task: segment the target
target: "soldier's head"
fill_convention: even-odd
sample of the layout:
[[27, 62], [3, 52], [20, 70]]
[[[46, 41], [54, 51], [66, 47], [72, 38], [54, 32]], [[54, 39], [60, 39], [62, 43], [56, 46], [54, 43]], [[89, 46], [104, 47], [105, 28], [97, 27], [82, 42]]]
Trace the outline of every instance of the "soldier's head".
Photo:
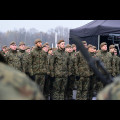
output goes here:
[[86, 41], [82, 41], [83, 44], [85, 48], [88, 48], [87, 43]]
[[90, 43], [88, 46], [88, 52], [93, 53], [94, 53], [94, 49], [92, 45]]
[[30, 47], [26, 47], [26, 52], [30, 54], [31, 50]]
[[6, 54], [9, 50], [9, 48], [6, 48], [5, 52]]
[[19, 45], [19, 49], [24, 50], [26, 49], [25, 43], [24, 42], [20, 42]]
[[107, 51], [107, 44], [108, 43], [104, 42], [102, 44], [101, 42], [100, 48], [101, 46], [101, 50], [106, 51]]
[[110, 45], [109, 48], [109, 52], [114, 53], [115, 45]]
[[17, 49], [17, 46], [15, 42], [14, 41], [10, 43], [10, 49], [15, 50]]
[[117, 55], [117, 49], [114, 49], [114, 55], [118, 56]]
[[45, 44], [48, 49], [50, 48], [49, 43], [46, 42]]
[[71, 44], [73, 45], [71, 46], [74, 52], [75, 51], [76, 53], [77, 48], [75, 44]]
[[45, 44], [42, 46], [42, 50], [46, 52], [48, 52], [48, 48]]
[[65, 41], [64, 40], [60, 40], [58, 41], [59, 47], [59, 48], [64, 49], [65, 47]]
[[52, 55], [53, 53], [52, 48], [49, 48], [48, 53], [48, 54]]
[[42, 47], [42, 41], [40, 39], [36, 39], [35, 42], [35, 46], [38, 47]]
[[98, 52], [97, 51], [96, 46], [93, 46], [94, 53]]
[[5, 44], [2, 48], [3, 52], [5, 52], [7, 47]]
[[65, 48], [65, 51], [69, 53], [71, 52], [71, 45], [67, 44]]

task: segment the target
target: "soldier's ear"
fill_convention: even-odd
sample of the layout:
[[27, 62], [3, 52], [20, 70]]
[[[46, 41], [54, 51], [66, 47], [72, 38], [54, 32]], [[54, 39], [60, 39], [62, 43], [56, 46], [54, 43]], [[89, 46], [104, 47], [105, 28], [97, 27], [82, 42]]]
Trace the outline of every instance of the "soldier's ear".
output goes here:
[[0, 55], [0, 62], [2, 62], [6, 64], [7, 64], [7, 63], [3, 55], [1, 53]]

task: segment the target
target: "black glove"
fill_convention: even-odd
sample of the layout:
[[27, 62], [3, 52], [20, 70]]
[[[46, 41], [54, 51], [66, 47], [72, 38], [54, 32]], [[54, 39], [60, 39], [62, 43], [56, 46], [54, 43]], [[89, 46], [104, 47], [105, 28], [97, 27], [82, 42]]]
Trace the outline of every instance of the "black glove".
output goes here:
[[76, 77], [77, 82], [80, 78], [80, 76], [76, 76]]

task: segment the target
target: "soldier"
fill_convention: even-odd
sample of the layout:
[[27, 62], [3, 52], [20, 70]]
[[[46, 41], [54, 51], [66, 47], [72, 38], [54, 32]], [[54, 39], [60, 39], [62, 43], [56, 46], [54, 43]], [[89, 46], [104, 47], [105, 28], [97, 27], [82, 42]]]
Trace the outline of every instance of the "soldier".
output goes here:
[[[81, 53], [82, 52], [78, 52], [77, 55], [77, 60], [78, 70], [79, 74], [77, 75], [81, 76], [76, 79], [77, 81], [77, 94], [76, 99], [79, 100], [88, 100], [89, 98], [89, 92], [90, 80], [90, 76], [94, 74], [92, 73], [90, 68], [89, 67], [88, 63], [87, 62]], [[82, 42], [86, 49], [89, 48], [87, 46], [87, 42], [86, 41], [82, 41]]]
[[25, 51], [26, 47], [24, 42], [20, 42], [19, 45], [19, 52], [18, 52], [21, 62], [21, 66], [22, 72], [27, 73], [25, 74], [29, 75], [29, 67], [28, 69], [29, 65], [29, 59], [30, 55]]
[[[97, 56], [101, 61], [108, 72], [108, 73], [112, 75], [112, 61], [113, 63], [112, 58], [111, 52], [110, 54], [107, 50], [107, 44], [108, 43], [104, 42], [102, 44], [101, 42], [100, 48], [101, 46], [101, 50], [96, 54], [96, 58]], [[104, 86], [102, 82], [98, 80], [97, 85], [97, 92], [99, 92], [102, 88], [103, 90], [103, 88], [105, 85]], [[105, 75], [102, 70], [101, 72]]]
[[49, 71], [48, 69], [47, 62], [47, 55], [42, 49], [42, 41], [40, 39], [36, 39], [35, 42], [35, 48], [34, 48], [32, 52], [31, 50], [30, 59], [30, 65], [31, 75], [35, 77], [35, 82], [39, 85], [42, 92], [43, 93], [45, 81], [45, 77]]
[[114, 82], [106, 86], [103, 90], [99, 92], [97, 96], [97, 100], [120, 100], [120, 78], [119, 77], [115, 77], [117, 78], [114, 78]]
[[54, 73], [55, 80], [53, 84], [53, 100], [64, 100], [64, 94], [67, 82], [68, 77], [69, 65], [69, 57], [67, 53], [65, 51], [65, 44], [64, 40], [59, 40], [58, 42], [59, 46], [58, 50], [56, 50], [53, 56], [53, 60], [51, 68], [54, 70], [50, 70]]
[[69, 58], [69, 74], [67, 75], [69, 75], [67, 84], [65, 92], [65, 99], [68, 100], [72, 100], [73, 98], [73, 91], [75, 82], [75, 78], [76, 74], [75, 73], [75, 69], [77, 69], [77, 64], [75, 64], [75, 57], [76, 57], [73, 52], [72, 46], [68, 44], [67, 46], [66, 44], [66, 49], [65, 47], [67, 54], [68, 52]]
[[[96, 91], [95, 92], [96, 82], [96, 77], [94, 73], [93, 74], [92, 70], [90, 70], [91, 72], [90, 80], [89, 93], [89, 100], [92, 100], [93, 96], [94, 98], [94, 94]], [[88, 47], [88, 51], [91, 57], [95, 58], [96, 57], [95, 54], [95, 47], [93, 45], [89, 44]]]
[[120, 75], [120, 59], [117, 55], [117, 49], [114, 49], [114, 54], [116, 57], [116, 75]]
[[43, 95], [39, 89], [38, 89], [36, 84], [35, 83], [31, 81], [31, 79], [27, 77], [24, 73], [22, 73], [19, 71], [1, 62], [2, 57], [0, 54], [0, 100], [43, 100], [45, 99]]
[[9, 66], [13, 67], [18, 70], [22, 71], [21, 60], [20, 55], [19, 57], [19, 53], [16, 48], [17, 48], [16, 43], [14, 41], [10, 43], [10, 49], [8, 53], [7, 53], [5, 57], [7, 62]]

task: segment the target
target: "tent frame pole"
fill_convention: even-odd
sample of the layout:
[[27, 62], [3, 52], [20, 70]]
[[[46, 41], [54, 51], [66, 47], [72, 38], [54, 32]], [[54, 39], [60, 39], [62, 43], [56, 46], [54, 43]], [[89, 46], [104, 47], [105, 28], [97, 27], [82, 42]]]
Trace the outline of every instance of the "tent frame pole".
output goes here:
[[100, 35], [98, 35], [98, 50], [100, 50]]

